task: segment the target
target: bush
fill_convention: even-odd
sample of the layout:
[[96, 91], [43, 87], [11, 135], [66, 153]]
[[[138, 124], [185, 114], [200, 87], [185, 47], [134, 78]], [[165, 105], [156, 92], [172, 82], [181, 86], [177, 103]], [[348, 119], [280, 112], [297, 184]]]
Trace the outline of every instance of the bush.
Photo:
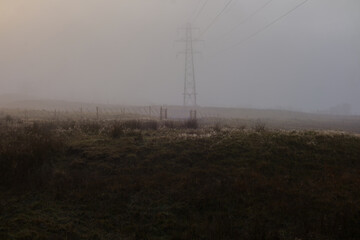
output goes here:
[[99, 134], [102, 127], [100, 123], [99, 122], [85, 121], [83, 123], [82, 121], [79, 125], [80, 130], [86, 134]]
[[213, 128], [215, 132], [216, 131], [217, 132], [221, 131], [221, 127], [222, 129], [221, 124], [220, 122], [216, 122]]
[[266, 124], [260, 120], [259, 120], [257, 121], [256, 121], [253, 127], [253, 130], [256, 132], [264, 132], [266, 129]]
[[5, 118], [5, 122], [10, 123], [11, 123], [15, 120], [14, 119], [11, 115], [6, 115]]
[[117, 122], [113, 124], [109, 133], [110, 137], [114, 138], [118, 138], [123, 135], [124, 131], [124, 129], [123, 125]]
[[158, 128], [158, 122], [153, 120], [151, 121], [146, 121], [142, 123], [141, 129], [144, 130], [157, 130]]
[[175, 122], [173, 121], [164, 121], [164, 126], [167, 128], [172, 129], [176, 128]]
[[125, 129], [137, 130], [141, 129], [142, 123], [141, 125], [141, 121], [137, 120], [130, 120], [123, 122], [122, 125]]
[[148, 121], [134, 120], [129, 120], [122, 123], [123, 128], [127, 129], [136, 130], [157, 130], [158, 128], [158, 122], [153, 120]]
[[193, 129], [197, 129], [199, 127], [198, 124], [198, 120], [196, 119], [192, 119], [185, 121], [184, 126], [186, 128]]

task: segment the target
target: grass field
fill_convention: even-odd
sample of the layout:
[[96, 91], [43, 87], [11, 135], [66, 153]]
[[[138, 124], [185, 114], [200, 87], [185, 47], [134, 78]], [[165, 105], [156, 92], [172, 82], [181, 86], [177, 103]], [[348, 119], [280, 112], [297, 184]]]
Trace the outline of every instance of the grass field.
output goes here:
[[212, 127], [202, 128], [193, 122], [160, 124], [154, 121], [100, 122], [91, 121], [83, 122], [66, 121], [58, 122], [39, 122], [24, 124], [15, 124], [3, 121], [0, 130], [0, 239], [95, 239], [249, 239], [303, 240], [360, 239], [360, 138], [354, 135], [331, 132], [267, 130], [257, 125], [253, 129]]

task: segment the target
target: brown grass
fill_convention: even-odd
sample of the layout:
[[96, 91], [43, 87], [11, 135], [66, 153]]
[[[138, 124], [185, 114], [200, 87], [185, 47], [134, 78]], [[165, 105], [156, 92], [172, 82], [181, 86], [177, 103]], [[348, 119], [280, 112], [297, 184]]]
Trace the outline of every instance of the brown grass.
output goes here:
[[[143, 123], [101, 122], [59, 122], [55, 123], [37, 123], [33, 125], [1, 128], [0, 153], [1, 160], [0, 205], [0, 239], [250, 239], [275, 239], [354, 240], [360, 238], [359, 222], [360, 218], [360, 138], [341, 133], [327, 134], [311, 131], [300, 132], [260, 131], [237, 129], [182, 129], [143, 127]], [[119, 133], [114, 132], [114, 127], [119, 127]]]

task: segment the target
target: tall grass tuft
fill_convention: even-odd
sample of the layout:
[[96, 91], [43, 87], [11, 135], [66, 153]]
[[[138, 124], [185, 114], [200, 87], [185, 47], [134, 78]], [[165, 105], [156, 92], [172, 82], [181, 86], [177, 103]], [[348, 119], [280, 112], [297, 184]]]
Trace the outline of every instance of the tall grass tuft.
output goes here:
[[57, 134], [53, 125], [49, 124], [34, 123], [34, 125], [17, 128], [13, 127], [1, 128], [0, 131], [1, 135], [0, 142], [0, 185], [9, 187], [14, 186], [22, 186], [34, 183], [37, 185], [41, 184], [49, 173], [46, 171], [51, 163], [54, 154], [62, 150], [64, 145], [64, 141], [63, 137]]

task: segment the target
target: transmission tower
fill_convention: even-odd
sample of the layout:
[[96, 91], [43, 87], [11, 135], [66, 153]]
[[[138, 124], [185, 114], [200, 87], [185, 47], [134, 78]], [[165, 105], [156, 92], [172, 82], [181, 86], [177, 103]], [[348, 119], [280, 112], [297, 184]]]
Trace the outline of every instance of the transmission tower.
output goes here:
[[193, 33], [194, 27], [193, 29], [190, 23], [188, 23], [185, 28], [181, 29], [185, 31], [185, 38], [181, 40], [178, 40], [185, 43], [185, 50], [186, 51], [182, 52], [185, 56], [185, 66], [184, 85], [183, 102], [184, 106], [196, 106], [197, 104], [196, 81], [195, 74], [194, 55], [198, 52], [194, 52], [193, 43], [196, 41], [200, 41], [198, 40], [194, 40], [193, 37]]

